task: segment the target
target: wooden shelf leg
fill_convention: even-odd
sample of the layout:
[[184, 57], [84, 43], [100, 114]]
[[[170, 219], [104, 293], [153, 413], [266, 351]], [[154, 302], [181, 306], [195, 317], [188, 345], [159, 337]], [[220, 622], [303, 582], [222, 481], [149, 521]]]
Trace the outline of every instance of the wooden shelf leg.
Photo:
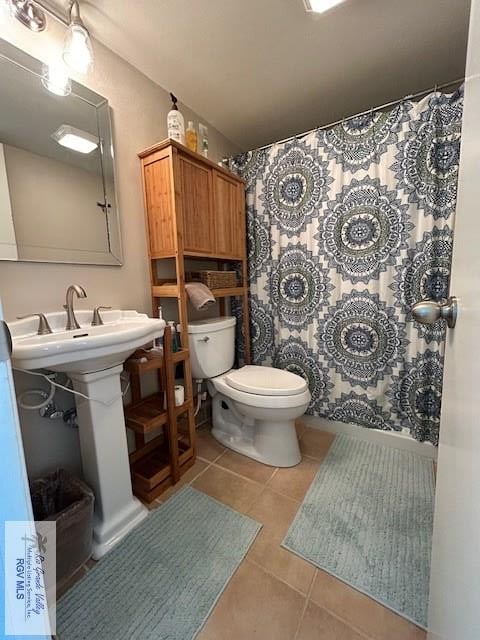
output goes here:
[[168, 419], [168, 440], [170, 455], [170, 461], [172, 480], [174, 484], [180, 479], [179, 456], [178, 431], [177, 417], [175, 409], [175, 397], [174, 393], [175, 379], [175, 364], [173, 363], [172, 338], [170, 327], [166, 327], [164, 333], [164, 363]]

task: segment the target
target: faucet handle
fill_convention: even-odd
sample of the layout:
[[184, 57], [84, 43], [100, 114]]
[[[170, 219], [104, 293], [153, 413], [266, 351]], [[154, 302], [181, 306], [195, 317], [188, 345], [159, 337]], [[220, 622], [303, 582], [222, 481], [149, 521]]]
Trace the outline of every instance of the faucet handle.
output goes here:
[[39, 319], [39, 323], [37, 331], [37, 335], [45, 335], [53, 333], [51, 328], [46, 317], [44, 313], [38, 313], [34, 314], [30, 314], [23, 316], [16, 317], [20, 320], [29, 318], [38, 317]]
[[99, 326], [104, 324], [100, 314], [99, 312], [102, 310], [109, 310], [113, 308], [110, 306], [101, 306], [101, 305], [94, 308], [92, 321], [91, 324], [93, 326]]

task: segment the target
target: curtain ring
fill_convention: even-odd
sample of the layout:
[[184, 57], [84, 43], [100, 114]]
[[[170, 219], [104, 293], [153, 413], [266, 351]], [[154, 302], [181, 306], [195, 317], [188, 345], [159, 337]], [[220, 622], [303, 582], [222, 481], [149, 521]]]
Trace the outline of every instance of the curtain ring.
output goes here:
[[374, 147], [374, 160], [376, 156], [376, 125], [374, 120], [373, 119], [373, 106], [370, 111], [370, 116], [373, 128], [372, 135]]
[[[376, 124], [373, 118], [374, 107], [370, 107], [370, 116], [372, 127], [372, 131], [373, 153], [373, 160], [375, 164], [377, 160], [377, 152], [376, 129]], [[377, 214], [379, 207], [379, 200], [380, 194], [378, 186], [376, 190], [377, 194]]]
[[372, 106], [370, 109], [370, 120], [372, 125], [373, 131], [373, 138], [374, 146], [376, 141], [375, 136], [375, 131], [376, 133], [375, 127], [375, 123], [373, 117], [374, 108]]
[[435, 126], [436, 127], [438, 126], [439, 112], [439, 102], [437, 94], [438, 90], [438, 85], [437, 82], [434, 86], [434, 90], [433, 101], [432, 100], [434, 110], [433, 114]]

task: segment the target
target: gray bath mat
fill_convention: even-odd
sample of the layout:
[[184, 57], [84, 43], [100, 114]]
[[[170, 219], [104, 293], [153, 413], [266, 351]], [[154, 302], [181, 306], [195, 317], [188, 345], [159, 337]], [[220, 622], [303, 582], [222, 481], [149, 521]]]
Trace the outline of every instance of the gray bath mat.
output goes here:
[[57, 611], [57, 634], [61, 640], [189, 640], [195, 637], [254, 540], [260, 528], [260, 524], [190, 487], [186, 487], [157, 509], [91, 570], [59, 601]]
[[283, 542], [283, 546], [376, 600], [413, 622], [425, 628], [427, 623], [427, 614], [434, 503], [434, 477], [432, 461], [409, 452], [383, 446], [345, 435], [338, 435], [322, 464]]

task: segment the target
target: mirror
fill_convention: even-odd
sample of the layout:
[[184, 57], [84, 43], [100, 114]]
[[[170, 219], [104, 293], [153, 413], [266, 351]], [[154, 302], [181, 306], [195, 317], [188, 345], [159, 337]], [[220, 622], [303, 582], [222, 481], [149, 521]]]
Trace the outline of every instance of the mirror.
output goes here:
[[42, 74], [45, 68], [41, 63], [5, 41], [0, 40], [0, 259], [7, 260], [87, 264], [122, 265], [120, 226], [115, 193], [113, 143], [108, 100], [72, 80], [71, 94], [64, 96], [58, 95], [48, 89]]

